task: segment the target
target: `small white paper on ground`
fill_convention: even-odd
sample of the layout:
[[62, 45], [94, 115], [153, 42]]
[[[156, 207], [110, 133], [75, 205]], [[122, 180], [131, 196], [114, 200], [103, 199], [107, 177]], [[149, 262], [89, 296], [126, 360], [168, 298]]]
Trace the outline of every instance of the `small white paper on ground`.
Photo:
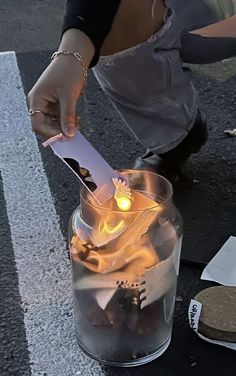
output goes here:
[[231, 236], [226, 242], [215, 256], [209, 263], [203, 271], [201, 278], [203, 280], [207, 280], [214, 281], [223, 285], [228, 286], [236, 286], [236, 237]]

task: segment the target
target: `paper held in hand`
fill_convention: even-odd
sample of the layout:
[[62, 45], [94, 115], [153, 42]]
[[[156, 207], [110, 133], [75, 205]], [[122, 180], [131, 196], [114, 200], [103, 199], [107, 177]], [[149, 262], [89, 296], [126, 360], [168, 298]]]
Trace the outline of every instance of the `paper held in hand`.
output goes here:
[[50, 145], [55, 155], [57, 155], [75, 174], [86, 187], [96, 200], [101, 205], [115, 194], [115, 187], [112, 181], [114, 178], [123, 180], [123, 178], [115, 171], [112, 168], [96, 150], [81, 133], [77, 130], [75, 137], [70, 139], [59, 135], [48, 140], [42, 145], [46, 146]]

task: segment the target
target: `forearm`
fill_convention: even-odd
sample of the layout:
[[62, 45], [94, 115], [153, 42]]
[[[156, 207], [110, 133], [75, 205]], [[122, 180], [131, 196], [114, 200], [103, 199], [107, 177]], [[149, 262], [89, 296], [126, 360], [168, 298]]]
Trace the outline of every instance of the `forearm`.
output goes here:
[[207, 37], [211, 37], [232, 38], [236, 38], [236, 15], [231, 17], [230, 17], [221, 21], [207, 26], [196, 30], [192, 30], [191, 33]]
[[198, 64], [205, 64], [212, 63], [226, 59], [236, 56], [236, 16], [227, 19], [219, 22], [200, 29], [189, 32], [182, 35], [180, 54], [183, 61], [187, 63]]
[[94, 45], [87, 35], [81, 31], [80, 30], [72, 28], [68, 30], [63, 34], [59, 48], [59, 50], [64, 50], [64, 49], [68, 50], [72, 52], [76, 52], [76, 51], [80, 53], [86, 65], [89, 66], [94, 55], [95, 51]]
[[190, 33], [186, 33], [182, 38], [182, 44], [180, 52], [181, 57], [183, 62], [193, 64], [208, 64], [224, 60], [236, 56], [236, 38], [216, 37], [205, 37], [197, 35]]
[[95, 52], [92, 59], [91, 66], [95, 65], [99, 57], [100, 49], [107, 35], [110, 31], [112, 26], [113, 20], [120, 4], [121, 0], [67, 0], [66, 10], [64, 18], [62, 31], [63, 35], [67, 30], [72, 29], [77, 29], [83, 32], [91, 41], [94, 47]]

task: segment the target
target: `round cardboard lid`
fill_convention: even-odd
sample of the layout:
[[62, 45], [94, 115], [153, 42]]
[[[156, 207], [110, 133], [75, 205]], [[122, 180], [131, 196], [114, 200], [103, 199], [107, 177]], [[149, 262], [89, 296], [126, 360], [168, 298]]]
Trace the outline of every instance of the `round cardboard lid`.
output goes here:
[[198, 331], [205, 336], [211, 339], [220, 340], [228, 342], [236, 342], [236, 287], [220, 286], [215, 286], [203, 290], [196, 295], [194, 299], [198, 301], [202, 304], [202, 308], [200, 316], [199, 323]]

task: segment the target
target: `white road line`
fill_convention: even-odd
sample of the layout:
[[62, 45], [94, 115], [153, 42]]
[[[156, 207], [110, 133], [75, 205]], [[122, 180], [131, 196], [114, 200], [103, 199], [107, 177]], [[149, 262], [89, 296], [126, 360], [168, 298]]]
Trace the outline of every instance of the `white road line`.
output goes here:
[[[70, 286], [70, 267], [67, 258], [66, 244], [60, 230], [59, 223], [38, 147], [36, 139], [31, 130], [27, 112], [26, 100], [17, 63], [15, 52], [0, 53], [0, 168], [2, 175], [5, 197], [17, 268], [19, 275], [19, 287], [22, 300], [25, 308], [25, 325], [31, 360], [32, 376], [75, 376], [79, 374], [88, 376], [97, 375], [103, 375], [100, 365], [91, 360], [79, 350], [74, 334], [73, 320], [71, 316], [71, 310], [72, 302]], [[54, 248], [54, 253], [49, 251]]]

